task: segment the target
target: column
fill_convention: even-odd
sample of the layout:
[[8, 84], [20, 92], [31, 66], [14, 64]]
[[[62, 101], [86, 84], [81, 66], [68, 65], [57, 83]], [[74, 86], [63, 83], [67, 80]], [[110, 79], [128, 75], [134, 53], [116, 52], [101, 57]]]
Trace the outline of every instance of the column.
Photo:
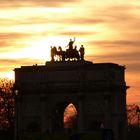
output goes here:
[[22, 136], [22, 130], [21, 132], [22, 126], [21, 125], [22, 121], [21, 123], [22, 120], [21, 115], [22, 110], [21, 103], [21, 96], [16, 96], [15, 99], [15, 117], [16, 115], [15, 124], [15, 140], [20, 140]]
[[83, 117], [84, 117], [83, 107], [83, 103], [84, 97], [82, 93], [79, 93], [77, 96], [77, 98], [78, 102], [77, 100], [78, 106], [78, 132], [81, 133], [84, 131], [84, 121]]
[[111, 127], [111, 108], [109, 103], [110, 101], [110, 93], [109, 92], [105, 92], [104, 95], [105, 109], [105, 128], [110, 129]]
[[14, 129], [14, 139], [17, 140], [18, 140], [17, 133], [18, 135], [18, 125], [17, 127], [18, 122], [18, 118], [17, 115], [18, 117], [17, 113], [18, 111], [17, 98], [14, 99], [14, 103], [15, 115], [15, 121], [14, 126], [15, 124]]
[[113, 127], [114, 137], [115, 140], [119, 140], [119, 132], [118, 128], [119, 124], [119, 116], [118, 115], [120, 114], [120, 110], [118, 110], [119, 108], [118, 107], [120, 103], [119, 99], [118, 101], [118, 95], [121, 93], [117, 92], [114, 91], [113, 100], [114, 104], [113, 108], [112, 113]]
[[46, 107], [47, 103], [46, 105], [47, 97], [45, 94], [43, 94], [40, 96], [41, 104], [41, 131], [43, 135], [47, 130], [48, 129], [48, 125], [47, 122], [48, 124], [47, 119], [47, 108]]
[[123, 120], [122, 127], [123, 125], [122, 132], [123, 135], [121, 136], [123, 140], [126, 140], [127, 138], [127, 118], [126, 105], [126, 90], [121, 93], [122, 95], [122, 99], [123, 97], [122, 102], [123, 106], [122, 104], [123, 107], [122, 116], [123, 119], [121, 120]]

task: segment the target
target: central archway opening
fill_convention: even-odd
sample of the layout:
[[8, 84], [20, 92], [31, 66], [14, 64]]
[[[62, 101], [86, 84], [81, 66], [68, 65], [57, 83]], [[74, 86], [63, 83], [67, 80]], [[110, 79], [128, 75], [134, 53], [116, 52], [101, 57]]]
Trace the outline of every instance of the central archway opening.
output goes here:
[[77, 126], [77, 114], [78, 114], [75, 106], [73, 106], [75, 105], [71, 103], [69, 104], [68, 104], [64, 110], [63, 119], [63, 123], [64, 125], [63, 126], [65, 130], [71, 130], [69, 131], [76, 130]]
[[52, 125], [52, 131], [62, 131], [73, 132], [77, 130], [77, 124], [78, 116], [77, 118], [78, 114], [76, 108], [76, 107], [73, 103], [67, 102], [63, 101], [65, 102], [59, 102], [59, 103], [55, 105], [54, 110], [53, 108], [51, 117]]

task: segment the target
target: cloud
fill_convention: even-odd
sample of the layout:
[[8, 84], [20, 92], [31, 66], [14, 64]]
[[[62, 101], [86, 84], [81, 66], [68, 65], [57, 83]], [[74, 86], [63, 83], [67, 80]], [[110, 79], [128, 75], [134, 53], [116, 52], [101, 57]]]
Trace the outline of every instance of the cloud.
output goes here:
[[[100, 15], [101, 17], [106, 20], [107, 24], [111, 27], [115, 29], [115, 30], [119, 28], [119, 29], [123, 28], [123, 31], [126, 32], [126, 31], [128, 32], [132, 30], [137, 30], [136, 26], [137, 27], [138, 27], [140, 18], [139, 19], [139, 15], [136, 13], [140, 12], [140, 9], [137, 8], [139, 7], [131, 4], [118, 4], [117, 6], [115, 5], [110, 6], [104, 9], [103, 9], [102, 13], [104, 13], [102, 16], [100, 12]], [[136, 11], [138, 12], [135, 12]]]
[[106, 53], [100, 54], [95, 54], [91, 56], [88, 57], [94, 57], [98, 59], [98, 58], [101, 59], [108, 60], [106, 59], [113, 61], [114, 60], [115, 61], [119, 60], [120, 61], [126, 61], [130, 63], [133, 63], [131, 62], [136, 63], [134, 62], [140, 63], [139, 61], [140, 57], [140, 52], [136, 51], [128, 52], [127, 51], [122, 53], [115, 53], [115, 49], [114, 48], [114, 53], [109, 53], [111, 54]]
[[[17, 46], [16, 43], [17, 41], [21, 42], [19, 41], [25, 38], [27, 38], [31, 35], [30, 34], [16, 33], [16, 32], [2, 33], [1, 31], [0, 36], [0, 52], [9, 51], [11, 51], [11, 49], [16, 47]], [[17, 49], [22, 47], [23, 46], [19, 46]]]
[[[96, 11], [96, 15], [99, 17], [103, 17], [104, 18], [109, 20], [107, 21], [116, 21], [120, 20], [125, 22], [126, 20], [130, 20], [135, 17], [133, 16], [136, 14], [132, 13], [134, 14], [131, 13], [136, 9], [138, 9], [138, 7], [128, 3], [126, 5], [126, 3], [124, 4], [119, 4], [115, 5], [117, 4], [109, 5], [108, 3], [108, 6], [104, 7], [103, 8]], [[94, 13], [90, 13], [93, 15], [94, 17]]]
[[25, 37], [25, 36], [29, 36], [30, 34], [16, 33], [16, 32], [2, 33], [1, 31], [0, 35], [0, 39], [5, 40], [3, 39], [8, 39], [13, 40]]
[[1, 66], [0, 67], [0, 72], [10, 71], [14, 69], [15, 68], [20, 67], [18, 66], [29, 65], [27, 66], [31, 65], [31, 66], [35, 64], [40, 64], [41, 62], [41, 60], [37, 59], [25, 58], [15, 59], [1, 58], [0, 61]]
[[64, 5], [65, 4], [77, 2], [81, 1], [79, 0], [68, 0], [70, 1], [62, 0], [49, 0], [51, 1], [47, 0], [22, 0], [24, 1], [20, 0], [0, 0], [0, 6], [2, 9], [5, 8], [11, 8], [26, 7], [34, 7], [32, 6], [41, 7], [60, 7]]
[[127, 68], [128, 70], [135, 73], [135, 72], [139, 74], [140, 70], [140, 62], [134, 62], [129, 64], [128, 63]]
[[83, 25], [87, 24], [85, 25], [89, 24], [93, 24], [91, 25], [96, 24], [104, 23], [106, 21], [104, 19], [100, 18], [96, 17], [98, 18], [94, 18], [90, 17], [92, 18], [87, 17], [83, 17], [82, 14], [80, 18], [74, 17], [76, 18], [69, 18], [64, 21], [65, 22], [66, 21], [71, 24], [71, 23], [75, 24], [79, 24], [77, 25], [82, 24], [80, 25], [85, 24]]
[[135, 47], [139, 48], [140, 44], [140, 41], [138, 40], [118, 40], [110, 41], [106, 40], [103, 40], [99, 41], [90, 41], [89, 44], [94, 45], [98, 45], [99, 47], [102, 46], [114, 47], [118, 47], [119, 48], [123, 46], [124, 47], [131, 47], [135, 48]]
[[[89, 32], [91, 31], [61, 31], [63, 32], [59, 33], [59, 35], [68, 36], [78, 36], [78, 38], [82, 36], [85, 36], [93, 34], [93, 32], [94, 31]], [[95, 35], [97, 33], [95, 32], [94, 32]]]
[[122, 65], [126, 65], [127, 70], [128, 72], [139, 73], [140, 71], [140, 60], [139, 62], [140, 58], [140, 50], [138, 53], [137, 51], [127, 52], [127, 51], [123, 53], [116, 53], [114, 48], [114, 53], [106, 54], [95, 54], [86, 56], [86, 58], [93, 61], [94, 62], [98, 63], [103, 62], [108, 63], [108, 62], [121, 64]]

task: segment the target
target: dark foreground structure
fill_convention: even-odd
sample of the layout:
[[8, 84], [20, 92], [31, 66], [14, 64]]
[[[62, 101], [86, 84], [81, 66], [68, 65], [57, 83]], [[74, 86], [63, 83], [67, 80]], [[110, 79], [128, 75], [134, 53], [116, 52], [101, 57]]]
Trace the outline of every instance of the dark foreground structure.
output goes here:
[[44, 65], [38, 66], [21, 66], [21, 68], [15, 68], [15, 89], [18, 94], [16, 101], [16, 124], [15, 135], [17, 139], [22, 140], [27, 140], [29, 135], [34, 132], [42, 136], [48, 133], [61, 133], [66, 131], [64, 127], [63, 116], [65, 108], [71, 103], [75, 106], [78, 114], [77, 121], [76, 125], [69, 131], [76, 133], [85, 133], [99, 131], [102, 129], [110, 130], [113, 134], [114, 140], [126, 140], [127, 123], [126, 112], [126, 92], [127, 86], [126, 86], [124, 74], [125, 74], [125, 67], [117, 64], [111, 63], [94, 63], [87, 61], [66, 61], [62, 62], [48, 62]]

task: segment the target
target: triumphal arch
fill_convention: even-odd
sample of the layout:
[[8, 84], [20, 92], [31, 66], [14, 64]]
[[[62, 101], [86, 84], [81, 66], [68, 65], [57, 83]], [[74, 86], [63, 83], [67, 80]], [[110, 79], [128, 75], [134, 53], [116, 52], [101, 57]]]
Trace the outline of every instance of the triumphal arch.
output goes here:
[[[15, 89], [18, 90], [18, 94], [16, 98], [16, 126], [15, 133], [17, 139], [21, 140], [28, 139], [29, 134], [41, 135], [57, 133], [58, 134], [63, 132], [84, 133], [99, 131], [103, 129], [111, 130], [113, 134], [114, 140], [126, 140], [126, 129], [127, 125], [126, 112], [126, 91], [127, 87], [125, 81], [125, 67], [117, 64], [111, 63], [93, 63], [82, 59], [82, 61], [78, 60], [58, 61], [54, 61], [46, 62], [45, 65], [22, 66], [19, 68], [15, 68]], [[68, 128], [68, 129], [64, 127], [64, 114], [65, 108], [71, 103], [75, 107], [77, 112], [76, 116], [77, 116], [73, 126]]]

